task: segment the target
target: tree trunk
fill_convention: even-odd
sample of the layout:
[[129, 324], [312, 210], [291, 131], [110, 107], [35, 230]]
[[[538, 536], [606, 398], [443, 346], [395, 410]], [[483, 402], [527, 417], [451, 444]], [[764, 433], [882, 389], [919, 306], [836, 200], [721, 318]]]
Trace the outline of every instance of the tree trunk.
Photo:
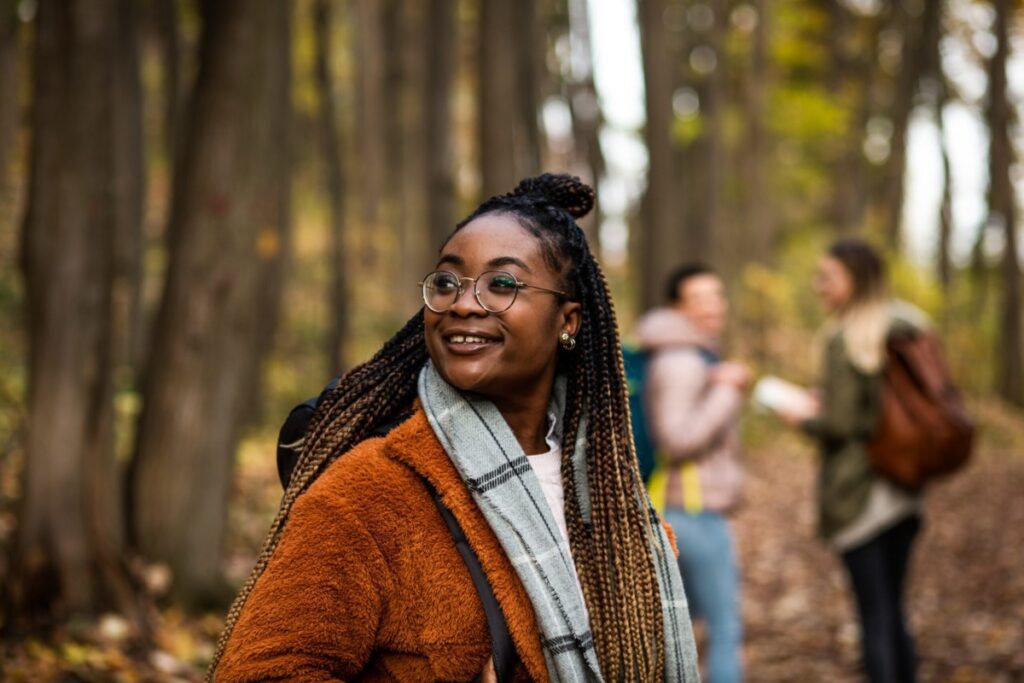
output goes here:
[[713, 11], [714, 19], [707, 41], [716, 58], [716, 65], [713, 71], [705, 77], [699, 88], [702, 126], [702, 134], [695, 145], [696, 154], [691, 157], [698, 165], [691, 168], [690, 182], [700, 182], [700, 192], [692, 197], [690, 204], [693, 218], [688, 224], [684, 259], [689, 260], [709, 260], [715, 257], [716, 266], [730, 276], [736, 261], [733, 249], [737, 241], [723, 203], [726, 151], [722, 138], [722, 119], [727, 111], [728, 55], [725, 50], [725, 35], [728, 25], [728, 0], [715, 0], [709, 4]]
[[[712, 21], [709, 26], [696, 28], [688, 25], [682, 34], [680, 60], [688, 66], [675, 68], [680, 77], [675, 87], [693, 89], [699, 101], [699, 132], [693, 139], [677, 146], [676, 192], [679, 196], [677, 222], [682, 233], [681, 248], [671, 256], [676, 262], [715, 261], [715, 265], [727, 272], [733, 256], [730, 248], [734, 240], [728, 229], [719, 232], [717, 226], [725, 227], [725, 216], [722, 210], [722, 192], [725, 164], [725, 150], [721, 138], [721, 120], [726, 109], [727, 56], [723, 50], [723, 36], [727, 20], [725, 0], [716, 0], [703, 6], [711, 12]], [[714, 55], [715, 64], [699, 71], [689, 66], [697, 50]]]
[[944, 118], [944, 111], [949, 99], [949, 89], [942, 66], [940, 45], [942, 36], [942, 2], [935, 2], [934, 6], [928, 5], [925, 10], [924, 39], [926, 46], [926, 60], [921, 76], [929, 78], [934, 92], [934, 104], [933, 109], [942, 162], [943, 188], [939, 214], [939, 224], [936, 260], [936, 273], [944, 294], [944, 304], [948, 304], [949, 291], [953, 278], [953, 266], [950, 259], [952, 228], [952, 197], [951, 186], [952, 178]]
[[456, 64], [455, 44], [456, 32], [456, 0], [430, 0], [427, 14], [428, 34], [424, 44], [427, 74], [424, 80], [424, 96], [426, 176], [424, 185], [427, 199], [428, 241], [429, 257], [421, 269], [425, 273], [432, 269], [441, 245], [453, 228], [456, 217], [452, 128], [453, 124], [451, 102]]
[[357, 136], [357, 151], [359, 159], [360, 250], [363, 262], [372, 267], [376, 259], [377, 251], [373, 242], [380, 222], [380, 213], [385, 191], [385, 179], [388, 153], [384, 138], [384, 88], [383, 3], [379, 0], [355, 0], [355, 56], [358, 99], [356, 116]]
[[329, 288], [330, 316], [326, 350], [327, 376], [333, 376], [345, 368], [345, 342], [348, 336], [349, 300], [345, 259], [345, 247], [344, 176], [341, 160], [343, 152], [334, 91], [334, 81], [331, 71], [332, 22], [331, 3], [327, 0], [316, 0], [313, 10], [313, 32], [315, 43], [314, 75], [319, 98], [319, 116], [325, 174], [324, 189], [327, 198], [330, 229], [330, 245], [328, 251], [330, 282]]
[[639, 262], [637, 270], [641, 275], [640, 302], [641, 308], [649, 308], [660, 301], [662, 285], [670, 270], [683, 255], [682, 226], [675, 199], [677, 190], [671, 129], [673, 118], [672, 100], [673, 84], [673, 63], [664, 57], [668, 51], [668, 38], [663, 20], [666, 4], [663, 0], [640, 0], [637, 4], [645, 82], [646, 125], [644, 132], [649, 158], [646, 193], [643, 202], [643, 213], [636, 240]]
[[394, 139], [399, 142], [398, 169], [394, 179], [398, 219], [398, 269], [393, 281], [403, 283], [397, 289], [393, 300], [403, 321], [423, 304], [414, 284], [429, 268], [424, 265], [436, 263], [436, 253], [428, 243], [428, 230], [426, 224], [426, 188], [423, 181], [427, 169], [426, 147], [425, 94], [422, 85], [427, 79], [427, 61], [424, 57], [428, 36], [424, 30], [427, 20], [425, 3], [403, 0], [399, 5], [398, 25], [400, 38], [395, 47], [400, 68], [399, 88], [397, 92], [398, 131]]
[[[826, 2], [830, 19], [829, 30], [825, 36], [830, 56], [830, 62], [827, 82], [829, 89], [842, 97], [851, 114], [844, 138], [836, 145], [835, 152], [828, 160], [829, 172], [832, 178], [828, 210], [828, 219], [833, 229], [840, 233], [849, 233], [862, 228], [868, 197], [868, 171], [862, 149], [866, 127], [873, 110], [873, 90], [879, 68], [877, 56], [883, 18], [891, 10], [885, 9], [871, 17], [855, 17], [849, 8], [840, 2]], [[859, 45], [862, 38], [867, 45]]]
[[169, 168], [173, 169], [178, 150], [181, 131], [181, 44], [178, 25], [178, 12], [179, 0], [156, 0], [155, 12], [156, 23], [162, 62], [163, 111], [164, 138], [165, 150]]
[[[905, 181], [907, 133], [921, 74], [923, 45], [921, 19], [910, 14], [902, 3], [896, 3], [897, 23], [903, 35], [903, 44], [901, 66], [896, 85], [895, 98], [891, 116], [893, 128], [890, 144], [890, 154], [887, 164], [883, 189], [885, 224], [885, 236], [889, 245], [895, 247], [899, 246]], [[938, 6], [936, 2], [923, 4]]]
[[[570, 29], [575, 57], [569, 96], [574, 139], [574, 163], [585, 168], [586, 172], [581, 174], [596, 187], [605, 172], [605, 162], [599, 139], [599, 134], [602, 121], [600, 105], [593, 76], [593, 50], [589, 27], [589, 13], [587, 0], [569, 0]], [[596, 254], [598, 250], [599, 240], [597, 233], [601, 214], [601, 206], [599, 196], [594, 208], [594, 218], [583, 222], [582, 226]]]
[[286, 157], [290, 77], [290, 4], [285, 0], [210, 0], [204, 4], [200, 66], [175, 179], [170, 223], [168, 276], [156, 325], [132, 478], [133, 540], [146, 558], [167, 563], [174, 573], [173, 593], [195, 606], [229, 597], [222, 587], [220, 564], [234, 456], [240, 425], [253, 401], [251, 393], [275, 319], [275, 297], [287, 243], [288, 178]]
[[113, 111], [115, 131], [115, 174], [113, 181], [117, 200], [115, 204], [113, 288], [112, 292], [115, 378], [124, 376], [129, 380], [114, 388], [131, 388], [142, 360], [142, 319], [143, 235], [145, 180], [142, 92], [139, 69], [139, 20], [137, 2], [127, 0], [122, 2], [116, 26], [116, 73], [113, 93], [116, 103]]
[[20, 96], [21, 47], [19, 37], [20, 23], [17, 12], [18, 2], [14, 0], [0, 0], [0, 93], [5, 93], [4, 97], [0, 98], [0, 203], [5, 203], [8, 185], [8, 165], [18, 137], [18, 128], [20, 108]]
[[1008, 99], [1006, 70], [1009, 47], [1008, 25], [1010, 20], [1010, 0], [995, 0], [996, 17], [994, 29], [998, 42], [996, 51], [989, 63], [989, 99], [986, 118], [990, 132], [989, 165], [990, 178], [989, 197], [989, 225], [1002, 225], [1005, 236], [1004, 249], [1000, 270], [1001, 274], [1002, 296], [996, 355], [996, 389], [999, 395], [1011, 403], [1024, 406], [1024, 341], [1021, 324], [1021, 278], [1016, 231], [1016, 199], [1010, 171], [1014, 160], [1010, 129], [1012, 114]]
[[542, 144], [538, 118], [539, 109], [540, 71], [546, 67], [538, 39], [540, 32], [537, 21], [537, 0], [515, 0], [513, 17], [516, 23], [512, 36], [516, 46], [516, 71], [518, 78], [518, 116], [514, 132], [516, 151], [515, 179], [538, 174], [541, 168], [541, 152]]
[[[382, 90], [383, 132], [383, 145], [385, 157], [385, 169], [379, 228], [374, 233], [384, 237], [387, 257], [378, 262], [375, 273], [391, 281], [396, 281], [407, 271], [409, 248], [404, 242], [405, 232], [402, 182], [404, 178], [402, 166], [407, 141], [404, 135], [404, 124], [407, 102], [404, 58], [408, 51], [402, 18], [412, 4], [407, 0], [377, 0], [381, 3], [382, 23], [382, 58], [384, 62]], [[407, 290], [398, 292], [396, 304], [401, 307], [413, 293]]]
[[24, 223], [22, 265], [25, 277], [29, 339], [28, 432], [17, 535], [7, 595], [16, 613], [33, 621], [118, 610], [141, 625], [134, 588], [122, 563], [121, 513], [112, 443], [112, 370], [115, 360], [115, 295], [121, 240], [139, 227], [124, 224], [137, 216], [139, 184], [125, 150], [138, 123], [130, 119], [139, 112], [138, 91], [124, 86], [134, 78], [133, 40], [123, 44], [122, 20], [130, 21], [130, 0], [96, 0], [87, 9], [77, 4], [46, 0], [39, 3], [36, 21], [33, 130], [28, 208]]
[[745, 118], [746, 140], [741, 153], [744, 201], [742, 222], [744, 237], [741, 241], [740, 253], [742, 262], [753, 261], [765, 263], [771, 259], [774, 249], [774, 234], [772, 216], [772, 202], [765, 201], [765, 179], [764, 170], [767, 164], [767, 132], [763, 121], [768, 84], [767, 25], [769, 18], [765, 0], [757, 0], [754, 6], [757, 18], [750, 55], [749, 72], [744, 81]]
[[521, 104], [519, 93], [521, 85], [517, 47], [517, 41], [524, 39], [509, 28], [523, 20], [516, 15], [520, 10], [515, 0], [483, 0], [479, 5], [478, 60], [478, 122], [480, 137], [479, 147], [482, 197], [486, 197], [510, 191], [518, 180], [516, 164], [517, 155], [516, 130]]
[[[944, 99], [936, 106], [936, 117], [938, 124], [943, 175], [943, 189], [940, 207], [939, 220], [939, 230], [936, 260], [936, 264], [938, 279], [945, 295], [948, 296], [953, 279], [953, 268], [950, 256], [952, 229], [951, 168], [946, 140], [946, 131], [943, 121]], [[948, 299], [944, 298], [944, 303], [948, 303]]]

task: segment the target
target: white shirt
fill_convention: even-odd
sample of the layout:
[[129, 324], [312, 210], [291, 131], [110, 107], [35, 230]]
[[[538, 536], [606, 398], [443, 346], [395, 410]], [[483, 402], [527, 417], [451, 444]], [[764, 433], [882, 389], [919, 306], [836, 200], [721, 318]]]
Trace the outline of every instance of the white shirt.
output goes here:
[[564, 493], [561, 472], [561, 446], [555, 446], [545, 453], [527, 456], [527, 458], [541, 486], [542, 492], [565, 542], [568, 543], [568, 534], [564, 510]]
[[541, 486], [545, 499], [562, 535], [562, 540], [568, 544], [568, 534], [564, 511], [564, 493], [561, 474], [561, 439], [556, 429], [557, 425], [557, 417], [554, 412], [548, 412], [548, 430], [544, 440], [549, 449], [547, 452], [526, 456]]
[[[549, 429], [545, 439], [549, 448], [548, 452], [532, 455], [527, 455], [527, 459], [540, 484], [545, 499], [561, 534], [563, 543], [568, 547], [569, 541], [564, 509], [564, 492], [561, 471], [561, 459], [562, 453], [560, 439], [556, 432], [557, 419], [554, 413], [548, 413]], [[570, 565], [579, 591], [581, 603], [585, 605], [585, 601], [573, 561]]]

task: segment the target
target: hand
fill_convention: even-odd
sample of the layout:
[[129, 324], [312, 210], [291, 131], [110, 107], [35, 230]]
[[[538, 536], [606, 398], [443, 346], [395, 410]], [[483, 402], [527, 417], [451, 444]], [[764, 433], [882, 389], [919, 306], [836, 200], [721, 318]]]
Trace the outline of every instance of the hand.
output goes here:
[[482, 683], [497, 683], [497, 677], [493, 657], [489, 657], [485, 666], [478, 679]]
[[797, 427], [804, 421], [815, 417], [819, 414], [821, 409], [820, 400], [815, 396], [809, 395], [809, 400], [804, 404], [790, 406], [776, 411], [780, 418], [788, 425], [792, 427]]
[[744, 391], [750, 386], [752, 379], [752, 372], [746, 365], [737, 362], [728, 361], [717, 364], [710, 372], [710, 377], [712, 382], [731, 385], [740, 391]]

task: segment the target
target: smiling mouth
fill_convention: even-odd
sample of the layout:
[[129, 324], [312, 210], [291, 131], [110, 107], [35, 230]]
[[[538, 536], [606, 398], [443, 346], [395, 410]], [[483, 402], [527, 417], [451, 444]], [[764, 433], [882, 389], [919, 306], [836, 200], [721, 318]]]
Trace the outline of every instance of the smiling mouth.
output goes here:
[[451, 335], [446, 338], [449, 343], [454, 344], [482, 344], [491, 342], [493, 340], [478, 336], [470, 335]]
[[472, 334], [454, 334], [443, 334], [443, 338], [448, 349], [455, 353], [474, 353], [488, 349], [498, 344], [500, 340], [496, 338]]

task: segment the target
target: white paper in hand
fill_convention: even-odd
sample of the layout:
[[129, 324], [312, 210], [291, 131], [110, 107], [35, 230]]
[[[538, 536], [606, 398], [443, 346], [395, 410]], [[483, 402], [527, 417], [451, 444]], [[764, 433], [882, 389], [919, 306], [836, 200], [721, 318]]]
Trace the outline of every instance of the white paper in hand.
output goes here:
[[802, 387], [774, 376], [765, 376], [758, 381], [752, 392], [752, 400], [757, 407], [775, 412], [794, 412], [801, 413], [814, 411], [815, 401], [811, 393]]

